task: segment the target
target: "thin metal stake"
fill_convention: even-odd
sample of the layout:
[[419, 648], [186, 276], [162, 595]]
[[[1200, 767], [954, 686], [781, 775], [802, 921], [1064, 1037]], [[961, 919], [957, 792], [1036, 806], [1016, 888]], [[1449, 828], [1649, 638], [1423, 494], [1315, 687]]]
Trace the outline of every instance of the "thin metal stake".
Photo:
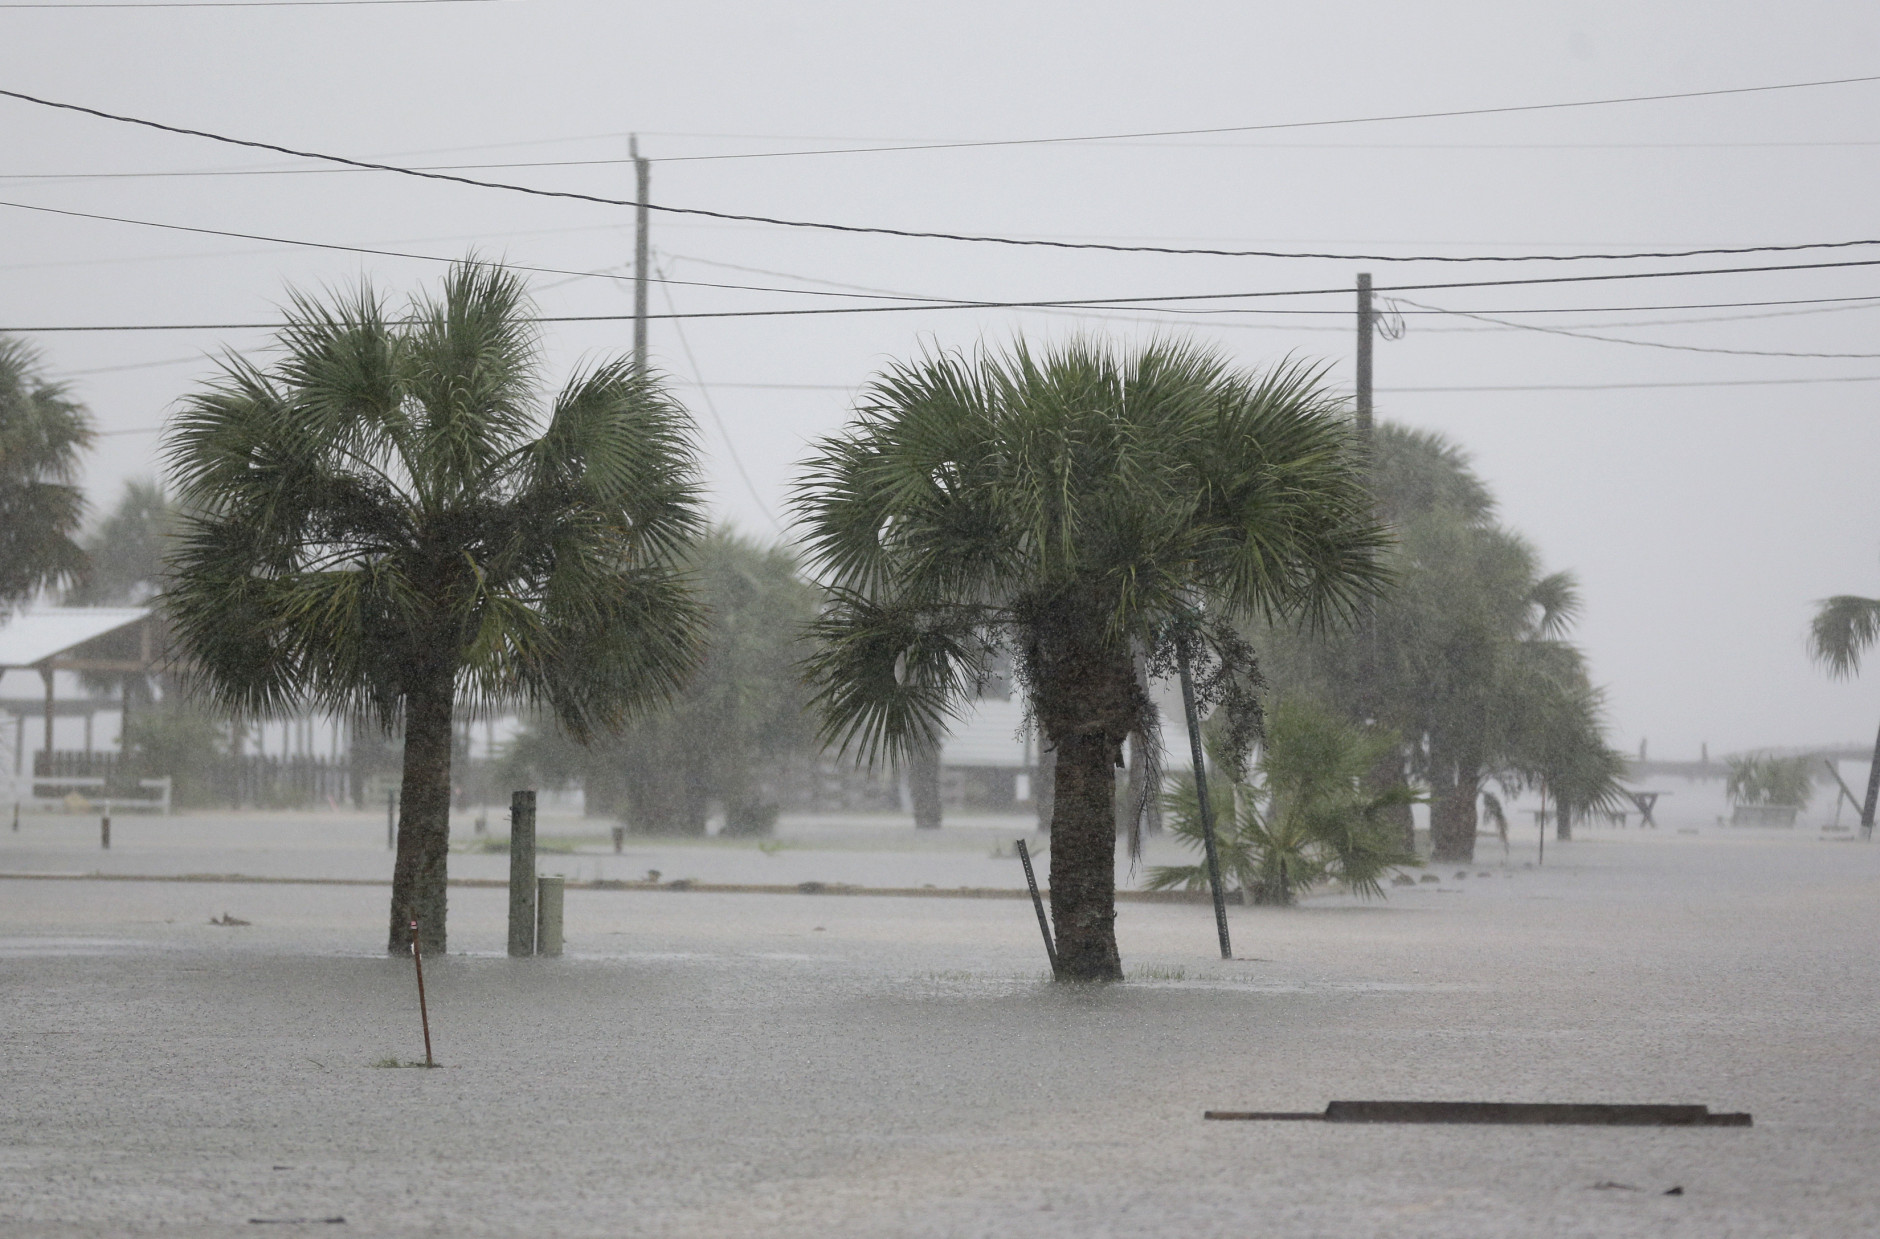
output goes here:
[[422, 969], [422, 956], [418, 920], [414, 917], [410, 920], [411, 940], [417, 981], [426, 1057], [425, 1064], [427, 1068], [435, 1067], [428, 1025], [428, 1013]]
[[1017, 851], [1022, 863], [1028, 886], [1043, 938], [1049, 962], [1054, 979], [1060, 979], [1060, 970], [1052, 931], [1042, 902], [1026, 840], [1020, 837], [1016, 842]]
[[1191, 747], [1191, 752], [1204, 840], [1205, 853], [1222, 959], [1231, 959], [1232, 955], [1216, 842], [1212, 803], [1207, 788], [1201, 727], [1194, 692], [1185, 635], [1177, 642], [1178, 664]]
[[1537, 866], [1544, 865], [1545, 837], [1546, 825], [1546, 811], [1547, 797], [1544, 785], [1541, 792], [1541, 811], [1537, 816], [1538, 836], [1539, 840], [1537, 862]]

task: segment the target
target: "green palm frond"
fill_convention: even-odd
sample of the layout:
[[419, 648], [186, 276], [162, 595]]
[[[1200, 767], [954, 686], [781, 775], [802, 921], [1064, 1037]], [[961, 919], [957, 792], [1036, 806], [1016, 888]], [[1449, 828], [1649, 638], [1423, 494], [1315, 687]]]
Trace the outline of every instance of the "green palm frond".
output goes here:
[[575, 734], [609, 727], [675, 691], [698, 660], [701, 615], [677, 560], [703, 526], [694, 430], [686, 413], [655, 380], [618, 361], [578, 374], [543, 411], [540, 345], [521, 280], [490, 263], [456, 266], [435, 295], [415, 298], [407, 315], [392, 318], [369, 287], [325, 298], [294, 294], [279, 339], [280, 359], [265, 367], [231, 356], [216, 380], [182, 400], [164, 445], [183, 518], [164, 600], [201, 692], [248, 716], [268, 716], [313, 700], [394, 725], [414, 684], [440, 677], [473, 709], [516, 700], [550, 709]]
[[1833, 677], [1844, 678], [1857, 674], [1862, 656], [1880, 637], [1880, 599], [1843, 595], [1825, 599], [1820, 603], [1811, 625], [1808, 647], [1811, 657], [1825, 666]]
[[[1331, 878], [1364, 899], [1382, 896], [1382, 879], [1396, 869], [1421, 863], [1405, 850], [1385, 815], [1397, 806], [1422, 802], [1422, 797], [1408, 786], [1374, 792], [1363, 784], [1380, 755], [1395, 746], [1395, 737], [1353, 726], [1313, 703], [1289, 698], [1273, 711], [1252, 782], [1213, 781], [1210, 787], [1223, 880], [1256, 903], [1288, 906], [1312, 884]], [[1179, 777], [1165, 804], [1173, 835], [1198, 851], [1204, 846], [1193, 773]], [[1200, 888], [1207, 882], [1204, 866], [1157, 866], [1148, 873], [1150, 889]]]
[[87, 560], [76, 539], [85, 513], [85, 499], [77, 484], [80, 455], [94, 440], [90, 417], [64, 386], [45, 377], [42, 357], [34, 348], [12, 337], [0, 336], [0, 613], [43, 588], [78, 582]]
[[[1216, 615], [1263, 614], [1316, 621], [1351, 612], [1382, 584], [1386, 533], [1373, 521], [1348, 420], [1317, 370], [1288, 364], [1262, 376], [1239, 374], [1213, 350], [1166, 342], [1127, 353], [1087, 339], [1040, 352], [1019, 343], [1003, 353], [935, 354], [890, 368], [865, 389], [847, 431], [817, 443], [792, 500], [811, 568], [844, 597], [819, 631], [828, 651], [809, 664], [830, 735], [878, 753], [942, 722], [973, 682], [974, 645], [998, 644], [1015, 653], [1047, 734], [1055, 734], [1058, 669], [1090, 656], [1107, 665], [1169, 642], [1173, 622], [1200, 604]], [[1118, 699], [1104, 728], [1121, 741], [1140, 706]], [[931, 645], [935, 670], [897, 679], [892, 669]]]

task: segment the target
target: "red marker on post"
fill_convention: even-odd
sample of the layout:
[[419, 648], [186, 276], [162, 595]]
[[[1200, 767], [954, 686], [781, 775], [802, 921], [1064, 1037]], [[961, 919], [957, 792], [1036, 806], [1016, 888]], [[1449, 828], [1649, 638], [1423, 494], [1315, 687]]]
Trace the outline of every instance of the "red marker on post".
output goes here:
[[422, 966], [422, 957], [418, 921], [414, 916], [410, 922], [412, 951], [415, 965], [426, 1055], [425, 1066], [428, 1068], [435, 1067], [430, 1038]]

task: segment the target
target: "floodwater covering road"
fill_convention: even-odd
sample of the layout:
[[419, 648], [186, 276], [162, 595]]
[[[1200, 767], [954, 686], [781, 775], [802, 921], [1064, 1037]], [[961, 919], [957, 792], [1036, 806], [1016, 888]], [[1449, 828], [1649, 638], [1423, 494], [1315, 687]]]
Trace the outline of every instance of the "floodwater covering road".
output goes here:
[[[1014, 901], [570, 889], [567, 956], [553, 961], [504, 958], [501, 890], [453, 890], [450, 956], [425, 964], [439, 1071], [375, 1066], [423, 1058], [410, 961], [383, 957], [383, 887], [0, 879], [0, 1234], [21, 1235], [256, 1235], [258, 1222], [300, 1234], [573, 1236], [1862, 1235], [1880, 1232], [1871, 1166], [1880, 1148], [1880, 1037], [1873, 1018], [1880, 921], [1880, 849], [1795, 835], [1631, 834], [1560, 844], [1536, 870], [1529, 850], [1403, 889], [1378, 905], [1325, 896], [1294, 910], [1232, 908], [1236, 961], [1220, 961], [1205, 905], [1121, 904], [1118, 927], [1129, 983], [1088, 989], [1049, 985], [1030, 907]], [[1341, 1098], [1697, 1103], [1755, 1114], [1753, 1129], [1377, 1127], [1203, 1122], [1204, 1109], [1307, 1110]], [[923, 853], [909, 851], [883, 869], [919, 886]]]

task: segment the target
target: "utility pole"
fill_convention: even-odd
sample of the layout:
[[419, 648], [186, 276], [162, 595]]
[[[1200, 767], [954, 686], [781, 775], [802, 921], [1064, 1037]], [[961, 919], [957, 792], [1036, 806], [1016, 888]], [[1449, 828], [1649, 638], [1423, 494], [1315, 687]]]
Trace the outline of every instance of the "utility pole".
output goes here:
[[[1377, 330], [1371, 274], [1361, 272], [1357, 277], [1357, 327], [1355, 429], [1366, 477], [1374, 477], [1373, 351]], [[1376, 615], [1367, 607], [1358, 622], [1358, 711], [1368, 723], [1380, 714]], [[1402, 752], [1393, 751], [1381, 757], [1378, 765], [1366, 776], [1366, 785], [1381, 790], [1402, 784]], [[1405, 851], [1415, 851], [1414, 818], [1408, 806], [1402, 806], [1395, 816]]]
[[637, 370], [644, 374], [647, 366], [647, 327], [649, 276], [649, 225], [650, 161], [639, 156], [637, 146], [637, 134], [630, 137], [630, 154], [636, 173], [636, 212], [634, 315], [634, 361]]
[[1356, 428], [1363, 447], [1368, 453], [1371, 446], [1373, 426], [1373, 345], [1375, 334], [1375, 320], [1372, 289], [1372, 276], [1368, 273], [1360, 273], [1357, 277], [1356, 423]]

